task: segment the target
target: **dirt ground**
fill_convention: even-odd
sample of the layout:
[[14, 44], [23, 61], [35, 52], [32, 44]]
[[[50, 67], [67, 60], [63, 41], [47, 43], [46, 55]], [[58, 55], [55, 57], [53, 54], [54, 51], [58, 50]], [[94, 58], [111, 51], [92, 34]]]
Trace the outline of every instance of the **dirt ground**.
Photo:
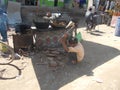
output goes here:
[[[120, 68], [120, 64], [119, 66], [120, 60], [120, 37], [118, 37], [114, 35], [115, 31], [115, 28], [108, 26], [104, 25], [100, 25], [96, 27], [96, 31], [91, 32], [93, 33], [88, 33], [85, 31], [85, 27], [84, 18], [81, 18], [80, 21], [77, 31], [82, 33], [82, 36], [83, 40], [81, 43], [83, 44], [85, 51], [85, 55], [84, 60], [76, 65], [71, 65], [66, 63], [66, 57], [64, 53], [62, 53], [56, 54], [59, 56], [54, 58], [50, 58], [46, 57], [46, 52], [43, 51], [34, 53], [29, 56], [31, 57], [23, 57], [25, 58], [19, 60], [15, 60], [12, 64], [16, 65], [20, 68], [24, 67], [20, 76], [14, 79], [6, 80], [0, 80], [0, 90], [120, 90], [120, 74], [119, 76]], [[55, 62], [57, 62], [57, 67], [51, 67], [50, 64], [51, 63], [56, 66]], [[12, 39], [10, 36], [10, 41], [12, 44]]]

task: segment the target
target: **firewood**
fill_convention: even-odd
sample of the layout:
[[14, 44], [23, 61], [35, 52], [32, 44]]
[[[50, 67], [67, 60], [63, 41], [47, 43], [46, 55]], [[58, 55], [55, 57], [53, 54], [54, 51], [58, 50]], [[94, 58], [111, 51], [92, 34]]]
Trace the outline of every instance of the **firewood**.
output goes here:
[[46, 56], [52, 57], [56, 57], [56, 54], [46, 54]]
[[50, 53], [55, 54], [61, 54], [57, 51], [53, 51]]

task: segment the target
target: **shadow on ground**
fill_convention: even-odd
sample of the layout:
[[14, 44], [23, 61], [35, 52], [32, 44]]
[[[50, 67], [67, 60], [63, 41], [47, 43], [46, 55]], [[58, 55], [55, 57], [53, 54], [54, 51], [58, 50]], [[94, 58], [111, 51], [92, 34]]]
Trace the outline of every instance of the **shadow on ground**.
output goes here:
[[96, 67], [101, 65], [105, 63], [109, 60], [110, 60], [115, 57], [119, 55], [120, 55], [120, 54], [119, 50], [116, 49], [111, 47], [88, 41], [83, 41], [82, 44], [84, 45], [85, 51], [85, 56], [84, 60], [80, 63], [76, 65], [69, 65], [65, 64], [65, 66], [57, 69], [55, 71], [50, 69], [51, 68], [47, 65], [38, 65], [35, 63], [39, 62], [40, 59], [35, 59], [38, 57], [33, 57], [32, 62], [33, 60], [33, 66], [39, 83], [41, 90], [57, 90], [67, 84], [78, 78], [79, 78], [84, 75], [92, 76], [93, 74], [92, 70], [96, 68]]

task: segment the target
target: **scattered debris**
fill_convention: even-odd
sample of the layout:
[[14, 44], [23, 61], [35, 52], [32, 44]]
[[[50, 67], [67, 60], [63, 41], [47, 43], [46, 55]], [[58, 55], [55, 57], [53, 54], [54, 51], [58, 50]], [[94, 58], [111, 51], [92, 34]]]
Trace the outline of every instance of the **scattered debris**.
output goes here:
[[22, 56], [22, 55], [26, 57], [30, 56], [29, 55], [29, 53], [24, 51], [25, 50], [19, 49], [18, 53]]
[[4, 70], [0, 70], [0, 77], [2, 77], [6, 69], [2, 69]]
[[48, 63], [42, 62], [44, 63], [39, 62], [41, 63], [35, 63], [38, 65], [48, 65]]
[[56, 54], [52, 54], [48, 53], [48, 54], [45, 55], [51, 57], [56, 57]]
[[20, 55], [17, 53], [15, 53], [15, 59], [21, 59], [21, 55]]
[[18, 75], [17, 77], [16, 75], [16, 79], [18, 79], [22, 78], [22, 75]]
[[58, 63], [53, 60], [50, 60], [49, 65], [51, 67], [57, 67], [58, 65]]
[[59, 54], [61, 53], [57, 51], [53, 51], [50, 53], [55, 54]]
[[58, 65], [64, 67], [66, 65], [62, 62], [58, 62]]
[[52, 57], [47, 57], [48, 60], [54, 60], [54, 58]]
[[99, 78], [94, 78], [93, 80], [99, 83], [103, 83], [103, 80]]
[[20, 68], [20, 70], [26, 69], [24, 68], [27, 67], [28, 64], [29, 63], [25, 62], [20, 63], [22, 64]]

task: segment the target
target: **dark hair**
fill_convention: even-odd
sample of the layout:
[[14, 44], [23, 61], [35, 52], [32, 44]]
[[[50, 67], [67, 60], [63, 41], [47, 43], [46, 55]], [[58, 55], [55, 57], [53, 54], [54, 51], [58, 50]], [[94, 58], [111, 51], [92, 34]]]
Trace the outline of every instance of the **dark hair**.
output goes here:
[[94, 12], [95, 16], [97, 13], [98, 12]]
[[91, 8], [90, 6], [89, 11], [92, 11], [92, 7]]
[[78, 39], [74, 37], [70, 37], [68, 41], [70, 45], [71, 44], [77, 44], [78, 43]]

